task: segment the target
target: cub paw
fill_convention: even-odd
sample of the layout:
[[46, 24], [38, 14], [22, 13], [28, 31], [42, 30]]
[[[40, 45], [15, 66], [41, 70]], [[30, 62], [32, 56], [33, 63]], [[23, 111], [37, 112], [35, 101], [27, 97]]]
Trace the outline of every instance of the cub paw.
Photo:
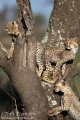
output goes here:
[[7, 58], [8, 59], [12, 58], [12, 54], [8, 51], [6, 54]]
[[57, 110], [53, 109], [52, 110], [48, 110], [48, 115], [51, 116], [57, 116], [59, 113]]

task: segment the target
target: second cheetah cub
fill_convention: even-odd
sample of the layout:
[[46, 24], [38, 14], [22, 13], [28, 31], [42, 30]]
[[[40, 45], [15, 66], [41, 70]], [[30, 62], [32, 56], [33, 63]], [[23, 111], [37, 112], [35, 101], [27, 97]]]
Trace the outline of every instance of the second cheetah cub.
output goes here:
[[55, 88], [55, 92], [59, 92], [60, 91], [64, 93], [64, 95], [62, 97], [62, 102], [61, 106], [53, 108], [54, 109], [49, 110], [48, 114], [50, 115], [48, 116], [56, 116], [63, 111], [68, 111], [71, 116], [76, 120], [80, 120], [80, 102], [78, 98], [67, 83], [65, 85], [64, 80], [59, 81], [61, 82], [56, 83]]
[[16, 38], [17, 37], [19, 33], [18, 24], [17, 25], [16, 21], [10, 21], [12, 22], [8, 22], [6, 26], [6, 29], [5, 29], [12, 38], [12, 43], [10, 48], [7, 52], [7, 57], [8, 59], [12, 58], [13, 53], [15, 44]]
[[66, 63], [72, 60], [72, 62], [75, 58], [76, 54], [78, 50], [78, 42], [77, 44], [78, 39], [76, 38], [71, 38], [67, 40], [67, 44], [66, 42], [64, 49], [63, 47], [52, 48], [54, 49], [48, 50], [48, 48], [45, 52], [45, 60], [47, 60], [47, 64], [49, 64], [45, 66], [48, 66], [45, 68], [49, 69], [50, 63], [51, 62], [56, 63], [55, 67], [53, 71], [52, 80], [47, 79], [47, 77], [45, 78], [44, 76], [48, 76], [46, 75], [48, 72], [48, 70], [45, 71], [43, 75], [43, 79], [45, 81], [49, 83], [53, 83], [52, 84], [56, 82], [58, 73], [59, 73], [60, 68], [62, 65], [62, 75], [66, 74], [65, 73], [66, 65]]
[[[11, 59], [13, 55], [15, 45], [16, 39], [16, 38], [19, 34], [19, 32], [18, 25], [16, 21], [11, 21], [13, 22], [8, 22], [6, 26], [6, 29], [5, 29], [7, 32], [12, 38], [12, 43], [10, 48], [7, 52], [7, 59]], [[36, 43], [37, 41], [36, 50], [36, 63], [37, 61], [36, 65], [37, 63], [36, 71], [38, 76], [40, 77], [43, 71], [44, 67], [44, 48], [42, 44], [37, 40]]]

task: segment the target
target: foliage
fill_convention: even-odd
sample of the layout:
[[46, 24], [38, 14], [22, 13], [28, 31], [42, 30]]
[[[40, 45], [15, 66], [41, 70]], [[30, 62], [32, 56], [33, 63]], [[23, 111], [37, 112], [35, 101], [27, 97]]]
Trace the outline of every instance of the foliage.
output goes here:
[[71, 82], [70, 80], [70, 85], [72, 89], [80, 99], [80, 75], [77, 75]]
[[45, 4], [46, 2], [49, 6], [49, 4], [52, 5], [54, 1], [55, 0], [45, 0]]
[[37, 25], [42, 25], [46, 23], [46, 18], [44, 14], [38, 13], [39, 14], [35, 14], [35, 21]]

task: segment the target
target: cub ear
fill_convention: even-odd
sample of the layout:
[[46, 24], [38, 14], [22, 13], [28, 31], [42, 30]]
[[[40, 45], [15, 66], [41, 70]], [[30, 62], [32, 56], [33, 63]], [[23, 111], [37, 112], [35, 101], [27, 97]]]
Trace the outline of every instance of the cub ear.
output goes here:
[[8, 31], [8, 30], [7, 26], [4, 30], [4, 31]]
[[14, 25], [14, 21], [12, 21], [13, 26]]
[[79, 42], [78, 41], [77, 37], [74, 38], [75, 42]]
[[62, 80], [59, 82], [63, 85], [65, 85], [65, 81], [63, 80]]

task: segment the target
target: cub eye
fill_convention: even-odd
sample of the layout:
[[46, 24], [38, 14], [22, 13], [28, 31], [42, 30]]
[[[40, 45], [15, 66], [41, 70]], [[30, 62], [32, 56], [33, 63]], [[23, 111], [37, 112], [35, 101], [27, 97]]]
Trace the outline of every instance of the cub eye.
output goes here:
[[73, 43], [71, 41], [67, 44], [71, 45]]
[[14, 22], [11, 23], [14, 25]]

